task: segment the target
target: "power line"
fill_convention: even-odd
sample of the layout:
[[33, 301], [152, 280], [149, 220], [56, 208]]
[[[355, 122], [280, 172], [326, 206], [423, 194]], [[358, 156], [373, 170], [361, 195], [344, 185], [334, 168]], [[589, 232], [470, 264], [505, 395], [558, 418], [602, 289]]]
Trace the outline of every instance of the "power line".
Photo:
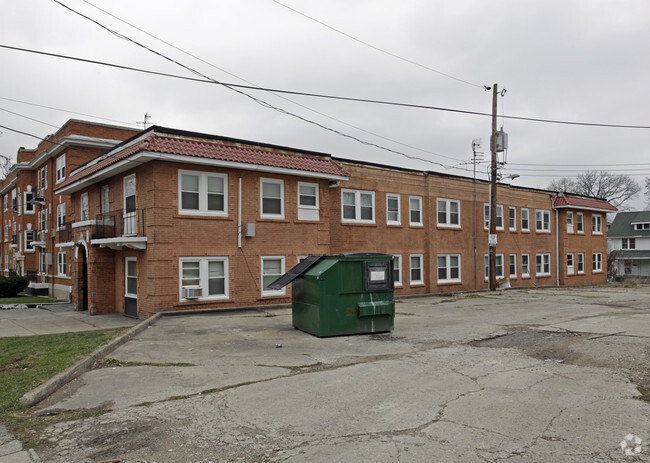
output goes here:
[[[239, 88], [243, 89], [310, 97], [355, 102], [411, 108], [416, 109], [431, 110], [470, 115], [492, 117], [491, 113], [464, 110], [426, 105], [395, 102], [380, 100], [357, 98], [277, 89], [221, 82], [208, 78], [197, 78], [149, 70], [88, 59], [18, 47], [0, 44], [0, 48], [2, 48], [53, 57], [99, 65], [124, 70], [201, 83], [215, 84], [220, 85], [235, 91]], [[610, 128], [633, 129], [650, 129], [649, 125], [633, 125], [598, 123], [556, 120], [517, 116], [502, 115], [501, 118], [514, 120], [580, 126]], [[253, 96], [240, 92], [253, 100]]]
[[294, 8], [275, 0], [270, 0], [274, 3], [323, 26], [335, 32], [374, 50], [418, 67], [471, 86], [485, 89], [485, 85], [479, 85], [459, 78], [406, 58], [371, 44], [343, 31], [332, 26], [324, 22], [306, 14]]
[[23, 118], [49, 126], [54, 128], [58, 128], [58, 126], [42, 121], [20, 114], [0, 107], [0, 111], [3, 111]]

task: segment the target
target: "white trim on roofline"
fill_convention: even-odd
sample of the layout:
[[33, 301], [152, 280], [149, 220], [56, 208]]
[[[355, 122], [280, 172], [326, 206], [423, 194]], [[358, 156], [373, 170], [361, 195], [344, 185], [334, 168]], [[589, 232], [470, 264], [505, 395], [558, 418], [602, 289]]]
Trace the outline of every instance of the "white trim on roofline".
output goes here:
[[293, 175], [303, 177], [333, 180], [348, 180], [349, 177], [338, 175], [307, 171], [296, 169], [284, 168], [254, 164], [196, 157], [187, 155], [181, 155], [162, 153], [157, 153], [145, 151], [131, 156], [107, 167], [87, 177], [83, 178], [64, 187], [59, 189], [55, 189], [56, 194], [70, 194], [107, 178], [111, 177], [128, 170], [145, 162], [156, 160], [178, 162], [187, 164], [236, 169], [252, 170], [267, 173], [271, 173]]
[[583, 210], [599, 212], [606, 213], [614, 213], [618, 212], [617, 210], [603, 209], [600, 208], [586, 207], [571, 205], [564, 205], [560, 206], [554, 206], [555, 209], [568, 209]]

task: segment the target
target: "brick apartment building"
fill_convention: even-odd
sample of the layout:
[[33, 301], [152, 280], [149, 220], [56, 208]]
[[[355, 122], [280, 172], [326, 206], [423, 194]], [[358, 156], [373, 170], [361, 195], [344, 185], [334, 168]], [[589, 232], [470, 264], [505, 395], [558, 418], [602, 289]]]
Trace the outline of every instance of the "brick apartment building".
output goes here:
[[[158, 311], [289, 303], [291, 292], [270, 290], [267, 285], [307, 255], [362, 251], [394, 254], [394, 277], [397, 296], [487, 288], [488, 219], [488, 183], [462, 177], [348, 161], [319, 153], [152, 126], [75, 170], [55, 187], [57, 196], [70, 195], [65, 232], [54, 236], [54, 248], [66, 253], [73, 302], [94, 314], [116, 312], [145, 319]], [[497, 279], [514, 287], [593, 284], [606, 282], [606, 236], [605, 213], [617, 210], [604, 200], [499, 184], [497, 215]]]
[[66, 227], [71, 209], [69, 197], [55, 194], [54, 187], [66, 179], [69, 172], [135, 134], [137, 130], [76, 120], [70, 120], [54, 134], [49, 136], [34, 149], [19, 148], [16, 161], [0, 185], [2, 228], [0, 264], [3, 275], [17, 274], [30, 277], [30, 291], [66, 300], [70, 297], [72, 285], [72, 266], [74, 259], [70, 252], [55, 245], [59, 242], [58, 234]]

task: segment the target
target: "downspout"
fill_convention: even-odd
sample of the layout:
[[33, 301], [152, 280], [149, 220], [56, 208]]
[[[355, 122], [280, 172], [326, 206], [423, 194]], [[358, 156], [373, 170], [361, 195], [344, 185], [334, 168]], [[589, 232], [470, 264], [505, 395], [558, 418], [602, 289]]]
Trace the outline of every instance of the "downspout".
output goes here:
[[242, 249], [242, 216], [241, 218], [242, 212], [242, 180], [241, 175], [238, 179], [238, 205], [237, 226], [238, 248]]
[[552, 208], [555, 213], [555, 236], [556, 272], [556, 286], [560, 287], [560, 273], [559, 246], [559, 223], [558, 221], [559, 217], [559, 213], [558, 209], [554, 205], [554, 201], [552, 197], [551, 198], [552, 204]]

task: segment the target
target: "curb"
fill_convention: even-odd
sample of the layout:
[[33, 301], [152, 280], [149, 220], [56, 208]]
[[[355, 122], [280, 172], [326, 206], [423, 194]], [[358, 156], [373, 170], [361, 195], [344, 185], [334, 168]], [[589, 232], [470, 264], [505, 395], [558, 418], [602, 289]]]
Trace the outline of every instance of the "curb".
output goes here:
[[53, 393], [61, 387], [92, 368], [96, 360], [101, 359], [156, 322], [163, 314], [158, 313], [135, 326], [124, 334], [105, 345], [98, 348], [87, 357], [79, 361], [64, 371], [58, 374], [24, 395], [19, 400], [23, 406], [28, 407], [35, 405]]

